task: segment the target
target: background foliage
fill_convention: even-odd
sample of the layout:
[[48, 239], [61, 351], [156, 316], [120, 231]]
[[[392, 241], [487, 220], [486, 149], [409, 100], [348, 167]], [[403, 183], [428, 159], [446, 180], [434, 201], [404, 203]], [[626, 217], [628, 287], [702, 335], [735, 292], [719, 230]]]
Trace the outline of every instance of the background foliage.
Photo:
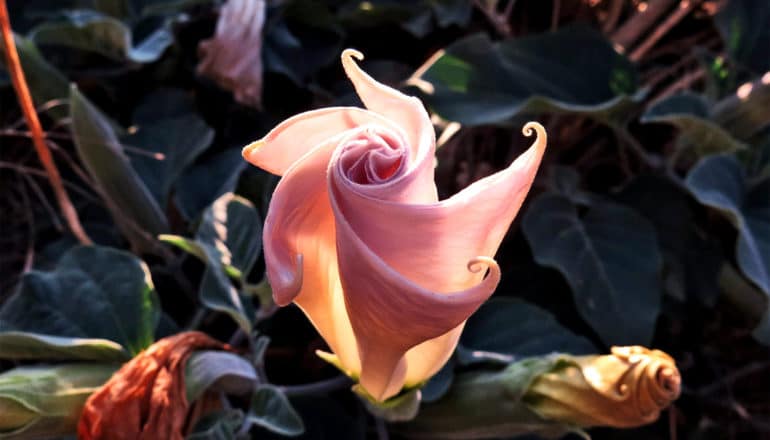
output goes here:
[[0, 71], [0, 210], [2, 217], [0, 284], [0, 369], [35, 360], [123, 361], [157, 339], [184, 329], [198, 329], [245, 348], [251, 358], [245, 365], [202, 353], [192, 359], [189, 376], [199, 391], [215, 383], [262, 383], [249, 398], [234, 397], [231, 408], [203, 420], [193, 438], [226, 438], [251, 432], [254, 438], [290, 435], [319, 438], [353, 439], [382, 436], [382, 428], [346, 388], [320, 394], [295, 385], [329, 379], [338, 373], [313, 354], [324, 343], [295, 308], [273, 308], [261, 258], [261, 225], [276, 178], [243, 163], [239, 149], [288, 116], [317, 107], [358, 103], [337, 61], [342, 48], [355, 47], [367, 55], [364, 68], [377, 79], [421, 97], [434, 116], [440, 138], [436, 184], [443, 197], [509, 164], [528, 144], [518, 131], [526, 120], [541, 120], [549, 132], [549, 147], [534, 188], [497, 255], [505, 275], [495, 297], [470, 320], [454, 359], [424, 389], [424, 401], [436, 400], [451, 386], [453, 374], [481, 363], [560, 351], [575, 353], [605, 352], [614, 344], [643, 344], [664, 350], [676, 358], [684, 379], [683, 396], [655, 425], [630, 431], [593, 430], [594, 438], [756, 439], [770, 436], [770, 116], [770, 4], [763, 0], [695, 1], [537, 0], [311, 1], [268, 1], [262, 48], [264, 90], [260, 109], [242, 105], [210, 79], [196, 74], [198, 44], [213, 34], [220, 2], [212, 0], [29, 0], [8, 2], [20, 56], [57, 163], [86, 230], [99, 246], [81, 248], [67, 231], [30, 144], [7, 74]]

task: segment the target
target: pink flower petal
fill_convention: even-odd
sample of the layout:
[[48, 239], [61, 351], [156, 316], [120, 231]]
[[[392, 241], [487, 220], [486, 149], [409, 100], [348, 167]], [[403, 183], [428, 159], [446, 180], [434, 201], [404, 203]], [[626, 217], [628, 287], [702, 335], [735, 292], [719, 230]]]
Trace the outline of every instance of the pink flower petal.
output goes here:
[[288, 168], [273, 194], [263, 230], [263, 244], [268, 276], [276, 303], [283, 306], [294, 301], [305, 313], [347, 369], [357, 372], [360, 368], [356, 342], [344, 306], [344, 298], [338, 272], [334, 222], [326, 187], [326, 167], [337, 142], [335, 138], [331, 138]]
[[391, 122], [375, 113], [355, 107], [331, 107], [302, 113], [284, 121], [268, 133], [265, 137], [246, 146], [243, 150], [243, 157], [252, 164], [276, 175], [283, 175], [289, 167], [320, 144], [351, 129], [370, 124], [388, 127], [392, 130], [399, 131]]
[[[489, 256], [494, 255], [531, 185], [546, 145], [546, 135], [541, 125], [532, 123], [525, 126], [525, 134], [537, 131], [538, 137], [533, 146], [505, 170], [479, 181], [447, 200], [430, 204], [418, 204], [389, 201], [385, 190], [385, 200], [377, 200], [360, 193], [361, 183], [351, 181], [344, 167], [345, 141], [332, 158], [329, 173], [329, 194], [336, 221], [338, 261], [346, 304], [361, 358], [361, 383], [375, 398], [384, 399], [396, 394], [407, 381], [425, 380], [445, 362], [453, 349], [464, 322], [492, 293], [499, 280], [499, 268]], [[469, 262], [483, 262], [489, 266], [491, 274], [482, 280], [483, 272], [471, 269]], [[405, 354], [419, 344], [424, 344], [406, 359]], [[380, 184], [374, 181], [369, 188], [380, 188]]]

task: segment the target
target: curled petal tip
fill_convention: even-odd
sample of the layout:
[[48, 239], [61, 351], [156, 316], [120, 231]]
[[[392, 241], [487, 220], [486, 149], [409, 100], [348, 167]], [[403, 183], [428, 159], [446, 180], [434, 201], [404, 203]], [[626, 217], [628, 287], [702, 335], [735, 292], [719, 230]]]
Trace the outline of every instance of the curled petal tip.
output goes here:
[[341, 59], [343, 64], [352, 62], [354, 58], [360, 61], [364, 59], [363, 53], [355, 49], [349, 48], [343, 51], [341, 55]]
[[545, 140], [546, 136], [547, 136], [545, 128], [538, 122], [531, 121], [526, 123], [522, 129], [523, 134], [528, 137], [532, 136], [534, 131], [537, 135], [537, 140], [541, 139]]
[[496, 270], [495, 268], [499, 270], [499, 267], [494, 259], [490, 257], [484, 256], [477, 256], [469, 261], [467, 265], [468, 270], [473, 273], [477, 273], [484, 269]]

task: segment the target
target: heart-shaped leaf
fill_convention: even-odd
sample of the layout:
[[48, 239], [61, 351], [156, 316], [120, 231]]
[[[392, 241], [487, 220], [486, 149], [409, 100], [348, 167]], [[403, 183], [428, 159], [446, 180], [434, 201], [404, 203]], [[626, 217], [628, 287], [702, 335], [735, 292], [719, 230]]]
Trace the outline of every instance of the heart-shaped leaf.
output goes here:
[[451, 44], [408, 82], [421, 89], [428, 104], [444, 118], [470, 125], [503, 122], [522, 112], [534, 113], [547, 112], [584, 114], [608, 122], [619, 122], [628, 109], [641, 99], [643, 94], [637, 90], [637, 74], [629, 61], [613, 49], [611, 44], [600, 34], [586, 27], [571, 27], [551, 33], [492, 42], [485, 34], [472, 35]]
[[109, 339], [120, 344], [134, 355], [154, 342], [153, 333], [159, 318], [159, 304], [148, 269], [144, 263], [132, 254], [107, 247], [90, 246], [73, 248], [62, 257], [53, 271], [47, 272], [32, 270], [23, 276], [18, 291], [0, 308], [0, 330], [15, 330], [48, 334], [65, 337]]
[[536, 306], [514, 298], [493, 298], [482, 306], [468, 321], [460, 341], [463, 350], [457, 353], [466, 352], [470, 355], [477, 351], [508, 355], [514, 358], [519, 358], [559, 352], [577, 354], [592, 353], [596, 350], [591, 342], [560, 325], [550, 313]]
[[594, 202], [584, 216], [579, 216], [575, 205], [564, 196], [546, 193], [538, 197], [529, 208], [523, 220], [523, 230], [532, 248], [535, 259], [539, 264], [552, 267], [560, 271], [570, 286], [579, 313], [607, 345], [619, 345], [650, 344], [660, 307], [662, 259], [653, 225], [633, 210], [622, 205], [606, 202]]
[[133, 44], [133, 34], [130, 28], [119, 20], [91, 10], [75, 10], [68, 13], [65, 20], [57, 22], [47, 22], [33, 29], [29, 37], [38, 44], [43, 45], [49, 44], [68, 47], [97, 53], [117, 61], [128, 61], [138, 63], [148, 63], [158, 60], [163, 53], [173, 42], [173, 37], [170, 31], [164, 26], [154, 30], [135, 46]]
[[[145, 122], [146, 117], [139, 118], [135, 116], [135, 131], [121, 139], [124, 145], [147, 152], [132, 158], [131, 163], [160, 206], [166, 206], [170, 191], [187, 167], [191, 165], [198, 156], [210, 146], [215, 133], [200, 117], [187, 108], [175, 111], [172, 116], [158, 118], [158, 111], [153, 112], [157, 119]], [[139, 117], [152, 111], [144, 107], [157, 104], [152, 95], [137, 111]], [[162, 95], [167, 98], [165, 105], [170, 106], [176, 95], [167, 93]], [[167, 113], [174, 110], [170, 108], [166, 108]], [[177, 104], [181, 107], [184, 101]]]

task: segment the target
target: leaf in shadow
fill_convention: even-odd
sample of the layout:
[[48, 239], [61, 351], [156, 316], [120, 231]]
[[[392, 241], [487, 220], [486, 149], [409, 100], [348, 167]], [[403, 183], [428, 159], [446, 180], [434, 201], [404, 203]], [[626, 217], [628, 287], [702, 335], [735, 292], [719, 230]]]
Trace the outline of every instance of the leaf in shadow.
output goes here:
[[0, 308], [0, 330], [15, 330], [67, 337], [107, 339], [118, 343], [134, 355], [154, 342], [153, 333], [160, 317], [160, 308], [148, 269], [143, 262], [130, 253], [106, 247], [89, 246], [73, 248], [62, 257], [53, 271], [47, 272], [32, 270], [23, 276], [18, 291]]
[[419, 69], [409, 83], [419, 88], [428, 104], [444, 118], [469, 125], [503, 123], [520, 113], [577, 113], [593, 117], [604, 122], [616, 124], [623, 123], [630, 108], [636, 106], [645, 93], [637, 88], [637, 74], [632, 65], [626, 58], [616, 52], [602, 35], [586, 27], [571, 27], [551, 33], [493, 42], [484, 34], [475, 34], [453, 43]]
[[79, 156], [105, 198], [115, 221], [127, 237], [134, 243], [143, 243], [146, 239], [137, 231], [137, 227], [153, 236], [164, 232], [169, 229], [163, 212], [142, 180], [136, 173], [124, 151], [109, 120], [73, 86], [70, 92], [70, 106], [74, 142]]
[[557, 269], [564, 276], [570, 287], [579, 313], [607, 345], [646, 345], [651, 342], [661, 302], [661, 276], [662, 258], [653, 226], [644, 218], [628, 207], [610, 202], [594, 202], [583, 216], [579, 215], [577, 208], [570, 200], [561, 195], [545, 193], [533, 201], [523, 220], [523, 231], [530, 244], [537, 263]]

